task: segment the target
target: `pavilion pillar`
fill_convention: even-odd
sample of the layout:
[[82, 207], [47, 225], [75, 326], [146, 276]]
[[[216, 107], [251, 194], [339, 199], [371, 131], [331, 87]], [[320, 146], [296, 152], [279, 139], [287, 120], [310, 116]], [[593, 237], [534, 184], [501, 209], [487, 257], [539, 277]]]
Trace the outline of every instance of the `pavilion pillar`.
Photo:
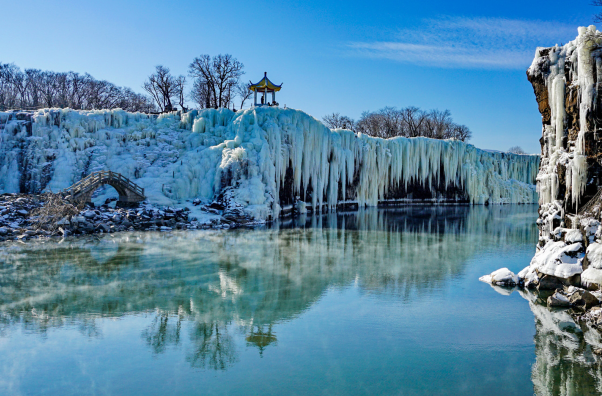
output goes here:
[[268, 87], [264, 88], [264, 104], [267, 105], [267, 88]]
[[257, 104], [257, 92], [255, 89], [254, 94], [254, 105], [256, 108]]
[[275, 91], [272, 91], [272, 101], [274, 104], [275, 100]]

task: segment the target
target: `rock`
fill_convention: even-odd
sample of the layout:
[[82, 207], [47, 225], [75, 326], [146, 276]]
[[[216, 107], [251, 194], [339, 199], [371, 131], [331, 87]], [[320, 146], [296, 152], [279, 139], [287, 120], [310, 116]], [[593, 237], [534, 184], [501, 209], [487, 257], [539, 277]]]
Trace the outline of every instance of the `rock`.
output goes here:
[[76, 224], [79, 223], [84, 223], [86, 221], [84, 217], [82, 216], [73, 216], [71, 220], [72, 222]]
[[213, 209], [220, 210], [220, 211], [225, 209], [225, 206], [217, 202], [212, 202], [208, 207]]
[[502, 268], [493, 272], [491, 275], [491, 284], [501, 286], [505, 286], [509, 287], [514, 286], [518, 283], [518, 277], [512, 272], [506, 268]]
[[21, 209], [22, 210], [17, 210], [16, 213], [22, 216], [28, 216], [29, 214], [29, 212], [25, 210]]
[[572, 229], [568, 231], [564, 237], [564, 241], [569, 244], [574, 243], [581, 242], [583, 241], [583, 237], [580, 230], [574, 229]]
[[69, 220], [67, 216], [64, 217], [56, 223], [57, 225], [61, 226], [65, 226], [70, 224]]
[[0, 235], [4, 235], [3, 236], [8, 234], [8, 229], [5, 227], [0, 227]]
[[89, 219], [94, 218], [97, 214], [93, 211], [87, 211], [83, 213], [83, 215], [84, 217]]
[[550, 307], [570, 307], [571, 304], [568, 298], [564, 295], [556, 291], [553, 295], [548, 297], [547, 301], [547, 305]]
[[101, 230], [106, 233], [109, 233], [111, 229], [108, 225], [103, 223], [99, 223], [97, 226], [97, 229]]
[[215, 214], [216, 215], [220, 215], [220, 211], [216, 209], [208, 207], [206, 207], [203, 209], [209, 213]]
[[539, 277], [537, 288], [538, 291], [543, 290], [553, 290], [564, 287], [562, 282], [559, 278], [549, 275], [541, 274]]
[[602, 348], [595, 348], [591, 351], [595, 354], [599, 356], [602, 356]]
[[578, 289], [571, 294], [568, 298], [569, 302], [574, 306], [581, 307], [587, 309], [599, 305], [598, 299], [588, 291], [582, 289]]

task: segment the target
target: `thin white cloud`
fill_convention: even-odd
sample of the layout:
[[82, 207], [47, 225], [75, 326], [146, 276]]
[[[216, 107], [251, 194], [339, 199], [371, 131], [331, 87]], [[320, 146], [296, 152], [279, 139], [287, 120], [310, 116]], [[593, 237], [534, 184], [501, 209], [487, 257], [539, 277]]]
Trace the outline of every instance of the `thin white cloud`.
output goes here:
[[536, 47], [557, 44], [576, 38], [577, 30], [575, 26], [553, 22], [517, 20], [498, 18], [471, 18], [441, 17], [443, 18], [425, 20], [422, 25], [414, 29], [402, 29], [391, 41], [353, 42], [348, 44], [348, 48], [355, 55], [367, 57], [384, 58], [401, 62], [436, 67], [459, 68], [514, 69], [524, 69], [531, 63]]

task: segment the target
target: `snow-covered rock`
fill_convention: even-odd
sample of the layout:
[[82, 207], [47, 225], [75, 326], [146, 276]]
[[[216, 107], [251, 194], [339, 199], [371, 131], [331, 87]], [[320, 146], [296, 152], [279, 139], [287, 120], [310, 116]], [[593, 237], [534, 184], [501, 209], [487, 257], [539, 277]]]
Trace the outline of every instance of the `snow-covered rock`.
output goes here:
[[560, 278], [569, 278], [575, 275], [579, 274], [583, 271], [582, 264], [584, 254], [582, 243], [577, 243], [567, 244], [562, 241], [555, 242], [551, 241], [542, 249], [537, 252], [531, 262], [530, 267], [538, 272]]
[[511, 287], [517, 285], [518, 281], [518, 276], [511, 271], [507, 268], [502, 268], [493, 272], [489, 275], [482, 276], [479, 280], [493, 285], [502, 286], [507, 286]]
[[561, 293], [557, 292], [556, 291], [553, 295], [548, 297], [547, 302], [548, 306], [553, 307], [567, 307], [571, 306], [571, 304], [569, 300], [566, 296]]
[[583, 237], [579, 229], [572, 229], [567, 232], [564, 238], [564, 241], [568, 244], [576, 243], [579, 242], [583, 242]]

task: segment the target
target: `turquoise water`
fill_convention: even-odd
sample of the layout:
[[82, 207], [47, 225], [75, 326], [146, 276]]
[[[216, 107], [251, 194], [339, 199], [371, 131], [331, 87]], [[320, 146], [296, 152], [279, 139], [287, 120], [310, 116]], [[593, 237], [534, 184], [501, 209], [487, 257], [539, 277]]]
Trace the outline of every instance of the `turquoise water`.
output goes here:
[[592, 370], [580, 363], [572, 363], [569, 378], [564, 366], [541, 358], [556, 346], [525, 293], [497, 291], [477, 278], [504, 266], [516, 272], [529, 264], [537, 240], [536, 205], [480, 207], [417, 207], [383, 210], [372, 209], [356, 212], [303, 218], [260, 229], [161, 233], [122, 233], [100, 237], [0, 245], [0, 395], [136, 394], [379, 395], [465, 394], [522, 395], [552, 389], [554, 385]]

